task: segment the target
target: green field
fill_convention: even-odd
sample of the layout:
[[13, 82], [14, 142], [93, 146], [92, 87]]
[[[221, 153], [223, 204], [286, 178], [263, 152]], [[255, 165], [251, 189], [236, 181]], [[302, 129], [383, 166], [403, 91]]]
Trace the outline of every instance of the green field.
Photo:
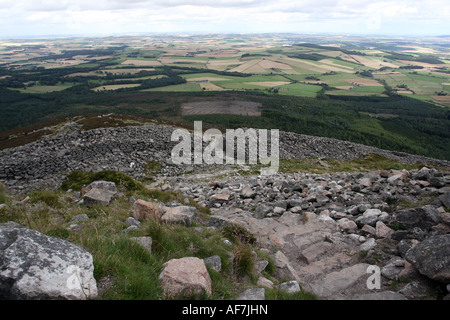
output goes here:
[[14, 88], [14, 90], [17, 90], [23, 93], [40, 94], [64, 90], [72, 86], [71, 84], [60, 84], [56, 85], [37, 85], [29, 87], [22, 88], [18, 88], [18, 89]]
[[[143, 81], [156, 77], [157, 72], [164, 77], [168, 67], [182, 78], [190, 82], [196, 82], [195, 78], [203, 78], [212, 84], [208, 86], [194, 83], [183, 85], [158, 85], [159, 89], [154, 88], [144, 89], [150, 91], [189, 91], [214, 90], [224, 89], [228, 90], [274, 92], [271, 88], [280, 88], [279, 94], [313, 97], [321, 88], [307, 83], [313, 81], [326, 83], [330, 87], [338, 87], [338, 91], [327, 91], [331, 95], [337, 94], [358, 96], [384, 93], [384, 88], [369, 84], [360, 87], [351, 85], [354, 79], [372, 78], [371, 73], [374, 72], [373, 79], [385, 82], [387, 86], [397, 90], [397, 86], [406, 87], [415, 93], [415, 99], [429, 99], [437, 93], [450, 94], [450, 86], [441, 83], [450, 83], [449, 68], [438, 66], [425, 69], [399, 69], [400, 66], [408, 67], [407, 63], [395, 60], [392, 51], [368, 47], [353, 40], [337, 39], [334, 45], [312, 43], [293, 46], [290, 41], [285, 43], [280, 39], [273, 41], [268, 36], [263, 45], [254, 43], [252, 39], [242, 35], [240, 39], [203, 40], [196, 38], [177, 39], [173, 44], [170, 40], [153, 45], [148, 42], [143, 46], [133, 47], [137, 42], [114, 54], [108, 59], [97, 61], [88, 60], [78, 65], [62, 68], [83, 71], [104, 71], [115, 70], [115, 74], [108, 74], [107, 80], [90, 76], [88, 81], [92, 85], [101, 86], [126, 85], [126, 80]], [[35, 87], [29, 93], [50, 92], [61, 88], [47, 86]], [[10, 61], [20, 61], [24, 68], [32, 68], [34, 63], [21, 56], [14, 60], [14, 55]], [[422, 44], [416, 44], [417, 52], [407, 52], [414, 59], [419, 59], [426, 50], [421, 51]], [[155, 62], [153, 69], [146, 67], [138, 62]], [[122, 68], [129, 78], [121, 78], [119, 72]], [[127, 60], [137, 62], [126, 65], [121, 64]], [[393, 46], [389, 41], [388, 49]], [[361, 72], [368, 72], [364, 77]], [[285, 83], [270, 83], [280, 81]], [[388, 41], [382, 38], [381, 42]]]
[[381, 75], [376, 75], [375, 78], [385, 80], [387, 84], [393, 88], [400, 86], [406, 86], [417, 95], [413, 98], [427, 97], [432, 100], [430, 96], [435, 94], [437, 92], [444, 91], [448, 91], [448, 88], [447, 88], [441, 84], [445, 83], [450, 80], [450, 76], [442, 75], [431, 75], [424, 73], [417, 73], [402, 71], [402, 72], [393, 74]]
[[385, 90], [386, 89], [382, 86], [365, 86], [361, 87], [355, 87], [350, 90], [353, 92], [359, 92], [376, 93], [383, 93]]
[[282, 86], [276, 87], [279, 89], [278, 93], [284, 95], [304, 96], [305, 97], [315, 97], [317, 94], [322, 88], [321, 86], [315, 85], [311, 85], [299, 83], [293, 83], [295, 84], [290, 84]]

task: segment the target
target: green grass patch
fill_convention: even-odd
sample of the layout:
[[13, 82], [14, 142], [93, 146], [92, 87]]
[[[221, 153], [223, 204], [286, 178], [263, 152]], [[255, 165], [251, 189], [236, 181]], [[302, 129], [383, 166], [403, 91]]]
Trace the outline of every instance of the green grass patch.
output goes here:
[[65, 228], [61, 226], [57, 226], [59, 227], [56, 227], [47, 231], [46, 234], [47, 236], [59, 238], [66, 239], [70, 236], [70, 232]]
[[303, 172], [312, 172], [321, 174], [335, 172], [347, 172], [370, 171], [382, 169], [387, 170], [393, 169], [398, 170], [404, 169], [409, 170], [422, 168], [424, 165], [420, 163], [410, 165], [401, 163], [397, 161], [378, 154], [370, 154], [365, 157], [349, 161], [343, 161], [343, 162], [331, 159], [322, 159], [320, 160], [315, 158], [297, 159], [280, 159], [280, 166], [279, 171], [284, 173]]
[[64, 90], [72, 86], [71, 84], [66, 84], [64, 85], [56, 85], [52, 86], [48, 85], [37, 85], [29, 87], [18, 89], [14, 89], [12, 90], [17, 90], [23, 93], [40, 94]]
[[294, 84], [289, 84], [277, 87], [275, 87], [279, 89], [278, 93], [282, 95], [291, 95], [309, 97], [315, 97], [318, 91], [319, 92], [322, 88], [323, 87], [316, 85], [311, 85], [299, 83], [292, 83]]
[[37, 203], [37, 202], [41, 201], [47, 204], [47, 205], [51, 207], [58, 208], [62, 207], [62, 204], [59, 195], [53, 191], [49, 190], [37, 190], [39, 191], [34, 191], [30, 193], [30, 197], [33, 203]]
[[195, 73], [191, 74], [185, 74], [179, 75], [183, 78], [187, 80], [197, 78], [203, 78], [208, 77], [208, 78], [227, 79], [234, 80], [239, 77], [226, 76], [213, 73]]
[[6, 203], [6, 202], [8, 198], [8, 196], [3, 192], [5, 192], [5, 188], [3, 184], [1, 182], [0, 184], [0, 204], [5, 203]]
[[[67, 193], [57, 189], [52, 196], [49, 191], [33, 194], [32, 200], [22, 204], [9, 205], [0, 213], [0, 222], [13, 221], [53, 237], [62, 238], [86, 248], [92, 255], [94, 260], [94, 276], [99, 284], [107, 276], [110, 280], [111, 286], [97, 299], [118, 300], [156, 300], [165, 299], [158, 278], [164, 263], [171, 259], [186, 257], [197, 257], [201, 259], [214, 255], [219, 255], [222, 262], [222, 272], [209, 270], [212, 281], [212, 293], [210, 297], [202, 296], [182, 297], [188, 299], [231, 299], [238, 295], [240, 285], [235, 282], [235, 274], [231, 272], [233, 265], [230, 255], [234, 250], [234, 246], [228, 246], [223, 242], [224, 237], [221, 232], [204, 228], [203, 232], [194, 232], [192, 227], [165, 224], [155, 220], [142, 222], [142, 227], [126, 235], [121, 231], [126, 228], [125, 219], [130, 216], [132, 205], [128, 200], [130, 194], [138, 198], [141, 194], [137, 191], [132, 191], [117, 199], [110, 206], [87, 208], [72, 201], [66, 201], [64, 197]], [[147, 252], [143, 247], [129, 239], [134, 236], [150, 236], [153, 240], [152, 253]], [[81, 228], [74, 231], [67, 230], [68, 222], [72, 217], [81, 214], [87, 214], [89, 218], [80, 224]], [[51, 206], [33, 212], [33, 205], [35, 199], [47, 201]], [[60, 207], [55, 207], [55, 199], [60, 199], [64, 205]], [[175, 193], [169, 193], [168, 199], [173, 199]], [[161, 198], [162, 194], [153, 194]]]
[[288, 293], [285, 291], [278, 289], [266, 289], [266, 299], [269, 300], [318, 300], [318, 298], [315, 294], [308, 292], [302, 291], [294, 293]]
[[254, 283], [257, 279], [253, 272], [254, 268], [255, 262], [253, 254], [252, 247], [246, 244], [240, 243], [235, 247], [234, 254], [233, 266], [235, 271], [238, 276], [249, 276]]
[[75, 171], [71, 172], [62, 183], [61, 188], [64, 190], [68, 190], [70, 189], [79, 191], [84, 186], [86, 186], [95, 181], [101, 180], [114, 182], [118, 187], [122, 187], [127, 190], [143, 190], [144, 186], [139, 182], [131, 178], [125, 174], [120, 172], [109, 170], [98, 172]]
[[382, 86], [364, 86], [362, 87], [355, 87], [350, 90], [350, 91], [355, 92], [360, 92], [377, 93], [383, 93], [385, 90], [386, 89]]

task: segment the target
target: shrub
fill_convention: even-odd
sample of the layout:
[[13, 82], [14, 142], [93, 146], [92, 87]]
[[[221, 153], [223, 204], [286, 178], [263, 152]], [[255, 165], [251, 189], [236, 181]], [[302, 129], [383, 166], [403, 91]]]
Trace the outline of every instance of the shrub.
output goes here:
[[96, 172], [74, 171], [69, 174], [63, 182], [61, 186], [62, 190], [66, 190], [70, 189], [79, 191], [82, 187], [90, 184], [91, 182], [101, 180], [114, 182], [118, 187], [121, 187], [129, 191], [134, 191], [143, 190], [144, 186], [139, 182], [133, 179], [124, 173], [111, 170], [105, 170], [107, 171]]
[[255, 243], [256, 242], [256, 238], [248, 231], [244, 228], [236, 224], [228, 224], [222, 228], [222, 234], [231, 241], [235, 243], [240, 243], [250, 245]]

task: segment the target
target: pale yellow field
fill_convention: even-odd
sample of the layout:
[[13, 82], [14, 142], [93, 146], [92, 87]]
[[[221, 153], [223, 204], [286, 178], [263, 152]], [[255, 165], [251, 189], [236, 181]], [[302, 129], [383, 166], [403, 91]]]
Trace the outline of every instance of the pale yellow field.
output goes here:
[[162, 64], [170, 64], [182, 62], [185, 63], [201, 63], [205, 64], [209, 61], [207, 60], [199, 60], [181, 59], [169, 57], [164, 57], [160, 59], [160, 60]]
[[400, 94], [413, 94], [413, 92], [408, 90], [398, 90], [397, 93]]
[[434, 49], [430, 48], [421, 47], [415, 46], [410, 46], [415, 49], [411, 50], [404, 50], [401, 52], [410, 52], [412, 53], [417, 52], [427, 54], [434, 54], [437, 52]]
[[345, 81], [349, 83], [354, 84], [368, 86], [383, 86], [382, 84], [377, 81], [373, 79], [366, 79], [360, 78], [357, 78], [353, 79], [342, 79]]
[[206, 68], [214, 70], [223, 71], [227, 69], [229, 65], [237, 65], [242, 63], [242, 62], [236, 59], [232, 59], [234, 60], [209, 60], [207, 64], [206, 63]]
[[293, 67], [296, 67], [304, 69], [311, 71], [315, 73], [323, 73], [332, 71], [339, 72], [349, 73], [353, 73], [353, 70], [351, 70], [347, 69], [342, 66], [337, 66], [339, 67], [323, 64], [316, 64], [316, 63], [304, 60], [300, 60], [292, 58], [286, 58], [282, 60]]
[[257, 64], [260, 66], [266, 69], [276, 68], [277, 69], [288, 70], [292, 69], [292, 67], [286, 64], [270, 60], [266, 60], [264, 59]]
[[258, 63], [246, 69], [244, 72], [249, 73], [267, 73], [268, 71], [268, 69], [264, 68]]
[[197, 54], [196, 56], [201, 57], [215, 57], [219, 58], [234, 57], [239, 55], [239, 50], [233, 49], [225, 49], [223, 50], [218, 50], [205, 53], [201, 54]]
[[245, 82], [244, 84], [261, 86], [264, 87], [272, 87], [285, 85], [290, 83], [291, 82], [283, 81], [263, 81], [259, 82]]
[[86, 60], [89, 55], [75, 55], [71, 58], [78, 60]]
[[350, 55], [353, 59], [348, 61], [356, 61], [366, 66], [371, 68], [378, 69], [382, 67], [398, 68], [398, 66], [388, 62], [384, 62], [383, 60], [374, 59], [374, 60], [367, 58], [363, 56], [355, 55]]
[[439, 64], [441, 65], [427, 63], [423, 62], [415, 61], [401, 60], [397, 60], [400, 62], [402, 62], [408, 65], [421, 66], [426, 68], [430, 68], [442, 66], [445, 66], [445, 64]]
[[231, 80], [227, 78], [211, 77], [199, 77], [197, 78], [193, 78], [187, 79], [188, 82], [205, 81], [227, 81]]
[[320, 60], [320, 62], [328, 65], [341, 68], [345, 68], [351, 70], [353, 70], [353, 68], [349, 66], [340, 65], [333, 62], [333, 61], [327, 59], [324, 59]]
[[[247, 71], [247, 69], [249, 69], [253, 67], [258, 64], [261, 60], [254, 59], [256, 60], [251, 60], [244, 63], [239, 66], [234, 68], [229, 71], [234, 72], [243, 72], [241, 73], [249, 72], [253, 72], [251, 71]], [[262, 73], [264, 70], [263, 68], [259, 67]]]
[[352, 86], [336, 86], [337, 89], [349, 90], [354, 87]]
[[449, 102], [450, 102], [450, 95], [444, 96], [434, 95], [430, 97], [438, 101]]

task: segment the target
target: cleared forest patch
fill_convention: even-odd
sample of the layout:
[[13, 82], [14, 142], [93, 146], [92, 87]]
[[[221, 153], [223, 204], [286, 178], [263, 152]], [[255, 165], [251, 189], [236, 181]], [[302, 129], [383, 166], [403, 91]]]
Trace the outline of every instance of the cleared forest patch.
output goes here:
[[229, 114], [240, 115], [257, 116], [261, 116], [261, 103], [254, 102], [248, 101], [244, 101], [234, 100], [226, 101], [220, 100], [222, 101], [207, 101], [197, 102], [183, 103], [181, 106], [181, 111], [183, 116], [188, 115], [213, 114]]

